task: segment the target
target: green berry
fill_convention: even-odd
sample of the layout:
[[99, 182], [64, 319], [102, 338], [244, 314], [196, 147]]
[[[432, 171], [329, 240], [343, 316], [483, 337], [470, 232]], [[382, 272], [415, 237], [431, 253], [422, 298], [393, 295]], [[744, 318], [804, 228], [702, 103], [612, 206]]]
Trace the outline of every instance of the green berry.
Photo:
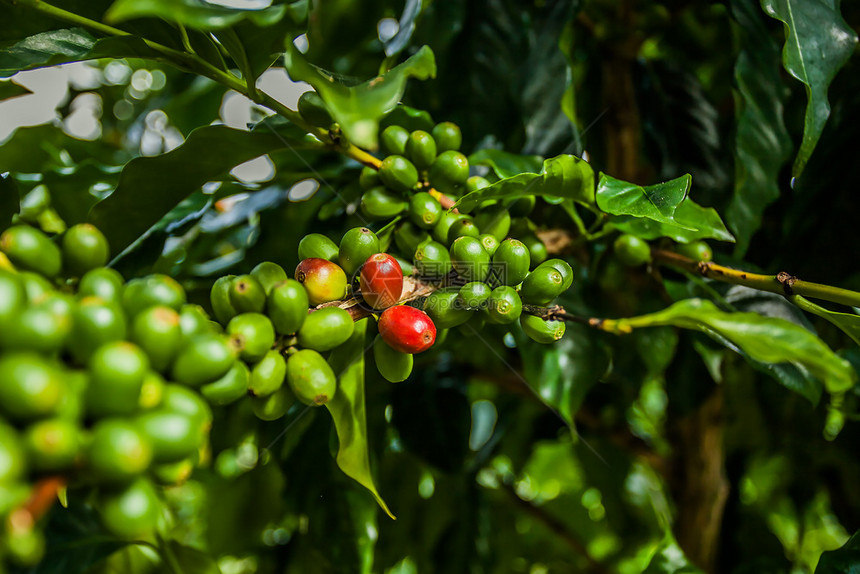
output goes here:
[[162, 274], [153, 274], [145, 277], [131, 280], [126, 285], [122, 296], [124, 310], [131, 317], [152, 306], [163, 305], [178, 311], [187, 301], [185, 292], [181, 285], [173, 278]]
[[338, 260], [342, 269], [349, 277], [353, 277], [367, 258], [375, 254], [380, 252], [380, 243], [378, 238], [374, 232], [365, 227], [357, 227], [349, 230], [345, 233], [341, 240], [339, 250]]
[[198, 334], [211, 333], [213, 328], [213, 324], [208, 315], [201, 306], [193, 304], [186, 304], [181, 307], [179, 315], [179, 323], [182, 336], [183, 344]]
[[437, 151], [436, 143], [433, 137], [425, 131], [421, 130], [417, 130], [410, 133], [405, 146], [405, 154], [419, 170], [425, 170], [432, 164], [436, 157]]
[[273, 349], [266, 353], [263, 359], [253, 366], [250, 373], [247, 390], [252, 396], [267, 396], [273, 393], [282, 387], [286, 376], [286, 361], [279, 351]]
[[482, 189], [490, 185], [489, 181], [483, 177], [475, 175], [468, 178], [466, 182], [466, 188], [467, 192], [478, 191], [476, 190]]
[[424, 311], [430, 318], [438, 329], [448, 329], [463, 324], [471, 318], [474, 313], [471, 309], [464, 307], [459, 297], [458, 290], [449, 288], [436, 290], [425, 300]]
[[511, 223], [511, 218], [508, 210], [504, 207], [497, 204], [488, 207], [480, 211], [475, 217], [475, 223], [482, 232], [492, 235], [500, 242], [504, 240], [509, 234]]
[[130, 540], [143, 539], [151, 537], [156, 528], [162, 510], [162, 505], [150, 480], [144, 478], [140, 478], [118, 490], [110, 489], [99, 492], [95, 505], [107, 530], [112, 534], [122, 539]]
[[233, 403], [247, 394], [250, 377], [250, 370], [246, 364], [242, 361], [236, 361], [231, 369], [223, 376], [219, 379], [210, 383], [205, 384], [200, 387], [200, 392], [209, 403], [217, 406], [221, 406]]
[[[26, 307], [15, 317], [6, 321], [5, 327], [0, 333], [0, 347], [10, 350], [29, 350], [46, 354], [58, 353], [65, 344], [72, 328], [71, 309], [67, 309], [67, 315], [56, 313], [47, 305], [40, 303], [34, 306]], [[60, 294], [51, 294], [46, 297], [60, 298]]]
[[510, 286], [505, 285], [494, 288], [488, 300], [486, 312], [487, 320], [493, 323], [502, 324], [512, 323], [520, 317], [522, 310], [522, 301], [516, 291]]
[[440, 153], [429, 169], [428, 174], [428, 179], [431, 186], [444, 193], [457, 193], [465, 184], [469, 176], [469, 165], [468, 160], [465, 155], [456, 151], [450, 150]]
[[[359, 177], [359, 184], [363, 190], [367, 190], [377, 186], [382, 185], [378, 175], [378, 170], [368, 166], [364, 166], [361, 171]], [[301, 254], [299, 258], [303, 258]]]
[[319, 233], [311, 233], [303, 237], [300, 241], [298, 247], [298, 254], [299, 260], [310, 258], [321, 258], [332, 262], [337, 263], [339, 250], [337, 244], [328, 237]]
[[123, 288], [125, 282], [121, 274], [117, 271], [113, 269], [105, 267], [99, 267], [88, 271], [82, 276], [78, 285], [77, 297], [81, 299], [88, 296], [93, 296], [98, 297], [105, 301], [115, 303], [121, 303]]
[[562, 276], [564, 280], [563, 285], [563, 290], [566, 291], [572, 285], [574, 277], [572, 268], [566, 261], [556, 258], [545, 261], [538, 265], [535, 270], [546, 267], [551, 267], [559, 272]]
[[267, 298], [267, 312], [276, 332], [283, 335], [288, 335], [297, 332], [304, 322], [308, 313], [309, 302], [307, 292], [300, 282], [292, 279], [288, 279], [275, 287]]
[[0, 250], [6, 254], [13, 264], [22, 269], [33, 271], [49, 278], [54, 278], [60, 273], [62, 262], [61, 251], [46, 234], [35, 228], [23, 225], [10, 227], [0, 235]]
[[309, 314], [298, 333], [298, 341], [300, 346], [322, 352], [330, 350], [344, 343], [351, 337], [354, 330], [354, 322], [348, 311], [337, 307], [326, 307]]
[[304, 120], [313, 126], [328, 129], [334, 121], [328, 108], [322, 98], [315, 91], [307, 91], [300, 96], [297, 103], [297, 110]]
[[462, 143], [462, 135], [459, 126], [451, 122], [441, 122], [433, 127], [432, 132], [432, 136], [435, 140], [438, 154], [450, 150], [459, 150]]
[[27, 300], [26, 292], [23, 283], [17, 275], [11, 272], [0, 269], [0, 332], [6, 329], [10, 321], [17, 317], [21, 309], [25, 307]]
[[491, 288], [485, 283], [476, 281], [465, 284], [459, 290], [458, 295], [459, 301], [463, 308], [468, 309], [481, 309], [486, 307], [487, 301], [491, 293]]
[[110, 251], [107, 239], [94, 225], [84, 223], [75, 225], [68, 229], [63, 236], [62, 243], [63, 265], [67, 272], [74, 276], [79, 277], [88, 271], [106, 265], [109, 259]]
[[467, 281], [483, 281], [486, 277], [489, 270], [490, 260], [489, 254], [485, 251], [481, 243], [477, 238], [469, 236], [464, 236], [456, 239], [451, 246], [450, 253], [452, 264], [458, 275]]
[[488, 234], [481, 234], [478, 238], [485, 250], [492, 258], [500, 245], [499, 240], [495, 236]]
[[86, 458], [89, 467], [95, 477], [101, 481], [113, 483], [129, 482], [144, 472], [150, 465], [153, 454], [152, 447], [134, 422], [124, 419], [103, 419], [93, 427]]
[[60, 370], [40, 355], [30, 352], [6, 352], [0, 356], [0, 411], [8, 418], [15, 421], [27, 421], [52, 415], [57, 413], [67, 388]]
[[525, 314], [520, 316], [520, 323], [526, 335], [533, 340], [542, 344], [551, 344], [561, 339], [565, 332], [565, 324], [563, 321], [545, 320], [539, 317], [532, 315]]
[[637, 267], [650, 262], [651, 258], [650, 247], [647, 242], [637, 236], [626, 234], [622, 234], [614, 241], [613, 246], [615, 254], [619, 261], [624, 265], [630, 267]]
[[90, 378], [86, 393], [87, 412], [96, 417], [113, 416], [124, 416], [132, 414], [138, 409], [143, 382], [149, 368], [149, 359], [141, 348], [129, 342], [119, 341], [105, 344], [95, 351], [88, 362]]
[[289, 386], [285, 385], [273, 393], [263, 397], [252, 397], [251, 404], [255, 416], [264, 421], [273, 421], [282, 418], [296, 402], [296, 398]]
[[157, 409], [138, 416], [135, 421], [142, 435], [152, 445], [153, 461], [157, 463], [176, 462], [185, 458], [196, 452], [205, 442], [207, 429], [198, 424], [194, 419], [177, 412], [161, 409]]
[[403, 155], [405, 152], [405, 147], [410, 135], [408, 130], [398, 125], [391, 125], [384, 129], [380, 136], [380, 142], [382, 150], [387, 154], [392, 155]]
[[390, 219], [400, 214], [408, 207], [408, 203], [400, 193], [394, 192], [383, 186], [378, 186], [365, 191], [361, 198], [360, 208], [362, 213], [368, 217], [375, 220]]
[[153, 369], [162, 372], [168, 368], [183, 340], [183, 335], [180, 324], [180, 314], [171, 308], [161, 305], [150, 307], [133, 318], [129, 338], [145, 351], [149, 358]]
[[471, 237], [475, 238], [479, 237], [481, 233], [479, 228], [476, 224], [472, 217], [464, 215], [454, 222], [449, 229], [447, 236], [447, 241], [448, 245], [452, 245], [455, 240], [461, 237]]
[[216, 334], [201, 334], [192, 338], [184, 348], [179, 351], [172, 366], [172, 379], [180, 383], [192, 386], [198, 386], [215, 381], [228, 372], [236, 359], [236, 351], [231, 346], [225, 336]]
[[115, 304], [107, 303], [95, 297], [88, 297], [81, 300], [74, 310], [72, 332], [68, 340], [68, 346], [72, 355], [78, 363], [82, 364], [87, 362], [90, 356], [97, 348], [109, 342], [122, 340], [126, 338], [127, 330], [125, 315]]
[[388, 155], [382, 162], [379, 169], [379, 177], [385, 186], [393, 191], [404, 193], [412, 189], [418, 182], [419, 177], [418, 172], [414, 164], [401, 155]]
[[690, 258], [697, 262], [702, 261], [711, 261], [713, 258], [713, 252], [710, 246], [705, 241], [696, 241], [686, 244], [677, 244], [675, 247], [675, 251], [680, 254]]
[[221, 277], [214, 282], [210, 292], [210, 302], [215, 317], [220, 324], [225, 325], [238, 313], [230, 301], [230, 292], [232, 281], [236, 276], [234, 275], [227, 275]]
[[235, 276], [230, 283], [229, 292], [229, 299], [232, 306], [238, 313], [260, 313], [264, 311], [266, 300], [266, 292], [262, 284], [253, 276], [249, 274]]
[[439, 220], [432, 230], [432, 234], [435, 240], [439, 242], [448, 245], [448, 240], [447, 239], [449, 230], [454, 223], [460, 219], [468, 216], [458, 213], [444, 211]]
[[409, 217], [412, 222], [419, 227], [425, 229], [432, 229], [439, 221], [444, 211], [439, 201], [430, 194], [426, 192], [417, 192], [409, 199]]
[[403, 253], [409, 255], [413, 255], [418, 248], [431, 240], [430, 234], [426, 230], [422, 229], [409, 221], [405, 221], [396, 228], [394, 234], [394, 239], [396, 247]]
[[542, 305], [546, 305], [561, 294], [564, 290], [564, 285], [565, 281], [563, 276], [559, 271], [552, 267], [541, 267], [539, 266], [525, 278], [522, 282], [520, 293], [522, 300], [529, 304]]
[[287, 279], [287, 275], [284, 269], [279, 265], [273, 262], [268, 261], [264, 261], [255, 266], [251, 271], [250, 275], [257, 279], [262, 286], [265, 294], [268, 295], [277, 284]]
[[548, 251], [546, 246], [535, 234], [527, 234], [520, 237], [521, 242], [528, 248], [530, 256], [531, 265], [531, 269], [535, 269], [540, 264], [546, 260], [548, 256]]
[[452, 270], [452, 264], [450, 255], [445, 246], [440, 243], [433, 241], [429, 241], [418, 247], [414, 254], [414, 266], [420, 276], [432, 278], [437, 278], [446, 276]]
[[374, 359], [377, 369], [382, 377], [388, 381], [394, 383], [401, 382], [407, 379], [412, 372], [414, 359], [412, 354], [404, 353], [397, 351], [387, 344], [381, 337], [377, 336], [373, 346], [373, 353]]
[[248, 362], [260, 361], [274, 344], [275, 340], [275, 332], [271, 320], [265, 315], [258, 313], [244, 313], [232, 318], [225, 331], [231, 338], [232, 346], [239, 351], [241, 359]]
[[179, 413], [193, 420], [198, 427], [206, 429], [210, 427], [212, 419], [212, 410], [202, 396], [192, 389], [176, 384], [168, 384], [164, 386], [162, 402], [158, 407], [162, 410]]
[[10, 484], [23, 476], [25, 472], [27, 461], [23, 445], [19, 436], [15, 429], [0, 420], [0, 485], [6, 485]]
[[287, 379], [290, 388], [298, 400], [309, 405], [320, 406], [332, 399], [337, 390], [337, 381], [334, 373], [326, 361], [317, 351], [310, 349], [303, 349], [291, 355], [287, 362]]

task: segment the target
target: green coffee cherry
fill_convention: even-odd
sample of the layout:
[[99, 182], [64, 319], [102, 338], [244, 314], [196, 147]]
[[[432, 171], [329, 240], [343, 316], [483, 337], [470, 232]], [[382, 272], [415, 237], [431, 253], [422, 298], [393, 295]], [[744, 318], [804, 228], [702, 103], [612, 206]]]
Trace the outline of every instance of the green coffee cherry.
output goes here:
[[414, 164], [401, 155], [390, 155], [382, 161], [379, 170], [379, 177], [385, 186], [393, 191], [404, 193], [410, 190], [417, 184], [419, 179], [418, 172]]
[[525, 314], [520, 316], [520, 323], [526, 335], [533, 340], [542, 344], [551, 344], [561, 339], [565, 332], [565, 324], [563, 321], [545, 320], [539, 317], [532, 315]]
[[484, 249], [480, 241], [474, 237], [466, 236], [458, 238], [452, 243], [450, 253], [452, 264], [458, 275], [467, 281], [483, 281], [486, 277], [489, 270], [490, 262], [490, 257]]
[[[359, 184], [363, 190], [368, 190], [382, 184], [378, 176], [378, 170], [368, 166], [364, 166], [361, 171], [359, 177]], [[302, 257], [300, 253], [299, 259], [306, 258], [307, 257]]]
[[451, 122], [442, 122], [433, 126], [432, 135], [435, 141], [438, 154], [450, 150], [459, 150], [462, 142], [462, 135], [459, 126]]
[[287, 362], [287, 379], [290, 388], [298, 400], [309, 405], [320, 406], [332, 399], [337, 389], [337, 381], [334, 373], [328, 364], [319, 353], [311, 349], [303, 349], [291, 355]]
[[133, 318], [130, 332], [130, 338], [145, 351], [149, 358], [152, 368], [158, 371], [164, 371], [168, 368], [183, 340], [183, 336], [180, 324], [180, 314], [171, 308], [161, 305], [150, 307]]
[[343, 270], [349, 277], [353, 277], [367, 258], [375, 254], [380, 252], [380, 245], [379, 240], [375, 233], [366, 227], [357, 227], [349, 230], [345, 233], [341, 240], [339, 248], [338, 260], [340, 265]]
[[499, 240], [495, 236], [488, 234], [481, 234], [478, 238], [485, 250], [492, 258], [500, 245]]
[[142, 382], [138, 404], [139, 408], [143, 410], [148, 410], [157, 407], [162, 403], [166, 382], [161, 374], [153, 370], [149, 370], [145, 375]]
[[230, 301], [230, 291], [232, 280], [237, 276], [233, 275], [227, 275], [221, 277], [214, 282], [210, 292], [210, 301], [215, 317], [220, 324], [225, 325], [238, 313]]
[[630, 267], [637, 267], [650, 262], [651, 258], [650, 247], [647, 242], [637, 236], [626, 234], [622, 234], [614, 241], [613, 246], [616, 256], [623, 265]]
[[481, 233], [479, 228], [471, 216], [463, 216], [453, 223], [449, 229], [447, 237], [447, 244], [452, 245], [455, 240], [461, 237], [471, 237], [475, 238], [479, 237]]
[[282, 418], [289, 410], [296, 401], [296, 398], [289, 386], [285, 385], [275, 392], [264, 397], [253, 397], [251, 401], [252, 409], [255, 415], [258, 418], [264, 421], [273, 421]]
[[468, 178], [466, 182], [466, 191], [470, 192], [479, 190], [489, 186], [490, 182], [483, 177], [475, 175]]
[[545, 261], [536, 267], [536, 270], [545, 267], [551, 267], [559, 272], [562, 276], [564, 280], [563, 285], [563, 291], [566, 291], [572, 285], [574, 277], [573, 271], [570, 265], [566, 261], [555, 258]]
[[436, 226], [442, 216], [443, 210], [439, 201], [430, 194], [426, 192], [417, 192], [409, 199], [409, 217], [412, 222], [420, 228], [431, 229]]
[[23, 285], [26, 294], [26, 298], [29, 303], [35, 303], [39, 301], [50, 294], [55, 292], [55, 288], [53, 284], [42, 275], [36, 272], [26, 271], [21, 271], [18, 275]]
[[206, 401], [196, 392], [192, 389], [176, 384], [168, 384], [164, 386], [163, 399], [159, 407], [161, 410], [179, 413], [191, 419], [201, 428], [207, 429], [210, 427], [212, 419], [212, 410]]
[[250, 370], [246, 364], [242, 361], [236, 361], [231, 369], [223, 376], [219, 379], [213, 382], [205, 384], [200, 387], [200, 392], [209, 403], [218, 406], [226, 405], [234, 402], [246, 395], [248, 390], [250, 377]]
[[258, 313], [244, 313], [232, 318], [225, 331], [231, 338], [232, 346], [239, 351], [241, 359], [248, 362], [255, 362], [261, 360], [274, 344], [275, 340], [275, 332], [271, 320], [265, 315]]
[[513, 199], [508, 199], [504, 200], [503, 204], [508, 210], [512, 218], [513, 217], [526, 217], [533, 211], [536, 204], [536, 197], [532, 195], [522, 197]]
[[308, 313], [309, 304], [307, 291], [297, 280], [289, 279], [276, 286], [267, 298], [267, 312], [276, 332], [283, 335], [289, 335], [297, 332], [304, 322]]
[[110, 252], [106, 237], [93, 225], [84, 223], [75, 225], [68, 229], [62, 237], [62, 251], [64, 268], [73, 276], [79, 277], [88, 271], [97, 268], [102, 267], [108, 263]]
[[405, 154], [419, 170], [425, 170], [432, 164], [436, 157], [437, 152], [436, 143], [432, 136], [424, 130], [417, 130], [410, 133], [405, 146]]
[[497, 204], [488, 207], [484, 209], [475, 216], [475, 223], [482, 233], [486, 233], [494, 236], [497, 240], [501, 242], [507, 237], [510, 230], [511, 222], [511, 218], [506, 208]]
[[143, 382], [149, 368], [149, 359], [139, 346], [124, 341], [106, 343], [95, 351], [88, 362], [90, 378], [86, 393], [87, 412], [96, 417], [113, 416], [124, 416], [132, 414], [138, 409]]
[[452, 262], [448, 250], [440, 243], [433, 241], [429, 241], [420, 246], [415, 252], [413, 262], [418, 274], [424, 277], [437, 278], [446, 276], [452, 270]]
[[491, 293], [491, 288], [483, 282], [475, 282], [466, 283], [459, 290], [458, 295], [459, 301], [463, 308], [470, 309], [481, 309], [486, 307], [488, 299]]
[[251, 271], [250, 275], [257, 279], [262, 286], [265, 294], [268, 295], [277, 283], [287, 280], [287, 275], [284, 269], [279, 265], [273, 262], [268, 261], [264, 261], [255, 266]]
[[300, 241], [298, 247], [298, 257], [300, 261], [309, 258], [321, 258], [337, 264], [339, 251], [337, 244], [328, 237], [319, 233], [311, 233], [303, 237]]
[[0, 421], [0, 485], [8, 485], [20, 478], [24, 475], [26, 468], [27, 460], [21, 440], [14, 428]]
[[73, 323], [72, 332], [68, 340], [68, 347], [72, 355], [78, 363], [86, 363], [93, 352], [99, 347], [109, 342], [122, 340], [126, 338], [127, 328], [125, 314], [114, 304], [107, 303], [95, 297], [88, 297], [81, 300], [73, 312]]
[[15, 565], [29, 569], [37, 567], [44, 557], [46, 542], [44, 533], [31, 525], [7, 529], [4, 538], [4, 559]]
[[100, 491], [95, 505], [107, 530], [117, 537], [128, 540], [143, 539], [151, 537], [156, 528], [161, 512], [161, 503], [150, 480], [144, 478], [140, 478], [118, 490], [111, 489]]
[[192, 455], [203, 445], [206, 437], [206, 430], [197, 424], [195, 420], [180, 413], [160, 409], [156, 409], [138, 416], [135, 421], [142, 435], [152, 446], [153, 462], [159, 463], [176, 462]]
[[560, 272], [552, 267], [538, 267], [525, 278], [520, 289], [521, 299], [527, 303], [539, 305], [546, 305], [561, 294], [564, 290], [564, 278]]
[[208, 334], [194, 336], [178, 353], [172, 367], [172, 379], [180, 383], [192, 386], [198, 386], [215, 381], [228, 372], [236, 359], [236, 352], [230, 345], [227, 338], [222, 335]]
[[391, 125], [384, 129], [380, 136], [380, 142], [382, 150], [389, 155], [404, 155], [406, 144], [409, 138], [409, 131], [401, 126], [397, 125]]
[[374, 220], [389, 219], [398, 215], [408, 208], [408, 203], [400, 193], [394, 192], [383, 186], [377, 186], [366, 191], [361, 198], [360, 209], [363, 214]]
[[430, 234], [416, 225], [409, 221], [400, 224], [396, 229], [394, 233], [394, 240], [397, 247], [402, 253], [414, 255], [418, 248], [431, 240]]
[[88, 296], [93, 296], [98, 297], [107, 302], [116, 303], [121, 303], [124, 281], [122, 275], [117, 271], [113, 269], [105, 267], [102, 267], [89, 270], [82, 276], [78, 285], [77, 297], [82, 299]]
[[86, 457], [88, 465], [96, 478], [105, 482], [117, 483], [128, 482], [144, 472], [150, 465], [153, 454], [152, 447], [134, 422], [124, 419], [103, 419], [93, 427]]
[[195, 454], [178, 462], [155, 464], [149, 469], [149, 473], [156, 483], [167, 486], [172, 486], [184, 484], [190, 477], [194, 469], [197, 465], [199, 456]]
[[228, 294], [231, 305], [238, 313], [262, 313], [265, 307], [266, 299], [266, 292], [262, 285], [256, 278], [249, 274], [234, 277], [230, 283]]
[[443, 212], [438, 222], [431, 232], [435, 240], [446, 245], [449, 244], [447, 240], [449, 230], [454, 223], [460, 219], [467, 216], [459, 213], [449, 212]]
[[521, 242], [528, 248], [530, 256], [531, 268], [535, 269], [538, 265], [546, 260], [548, 256], [548, 251], [545, 244], [534, 234], [527, 234], [520, 237]]
[[313, 126], [328, 129], [334, 121], [331, 114], [322, 98], [315, 91], [309, 91], [303, 93], [299, 98], [297, 104], [297, 110], [304, 120]]
[[516, 291], [510, 286], [503, 285], [493, 289], [487, 303], [486, 314], [487, 320], [492, 323], [501, 324], [506, 324], [514, 322], [520, 317], [522, 310], [522, 301]]
[[60, 273], [62, 262], [60, 249], [53, 243], [49, 237], [39, 230], [25, 225], [20, 225], [9, 228], [0, 235], [0, 250], [6, 254], [13, 264], [22, 269], [34, 271], [49, 278], [54, 278]]
[[[66, 314], [55, 313], [44, 301], [34, 306], [25, 308], [15, 318], [8, 320], [4, 328], [0, 333], [0, 346], [10, 350], [30, 350], [40, 352], [44, 354], [51, 354], [59, 352], [65, 344], [72, 329], [71, 308], [67, 309]], [[55, 293], [46, 296], [60, 299], [61, 295]]]
[[181, 307], [179, 315], [179, 323], [182, 336], [182, 345], [196, 335], [207, 333], [212, 333], [213, 325], [208, 315], [200, 305], [190, 304], [186, 304]]
[[9, 419], [16, 421], [27, 421], [55, 414], [60, 406], [66, 389], [62, 374], [57, 367], [40, 355], [30, 352], [8, 352], [0, 356], [0, 411]]
[[5, 330], [7, 326], [19, 313], [21, 309], [25, 307], [27, 298], [23, 283], [17, 275], [11, 272], [0, 269], [0, 331]]
[[389, 346], [381, 337], [377, 336], [373, 346], [374, 361], [381, 376], [388, 381], [394, 383], [401, 382], [407, 379], [411, 373], [413, 368], [413, 355], [406, 353], [402, 353]]
[[680, 254], [690, 258], [697, 262], [702, 261], [711, 261], [713, 258], [713, 252], [710, 246], [705, 241], [696, 241], [686, 244], [677, 244], [675, 247], [675, 251]]
[[298, 341], [300, 346], [322, 352], [330, 350], [344, 343], [351, 337], [354, 330], [354, 323], [350, 314], [346, 310], [336, 307], [326, 307], [309, 314], [298, 333]]
[[282, 387], [286, 376], [286, 361], [279, 351], [273, 349], [266, 353], [263, 359], [253, 366], [250, 373], [247, 390], [252, 396], [267, 396], [273, 393]]
[[133, 279], [126, 284], [122, 297], [124, 310], [131, 317], [152, 306], [163, 305], [178, 311], [187, 301], [185, 292], [181, 285], [173, 278], [162, 274], [154, 274], [141, 278]]
[[438, 329], [448, 329], [462, 324], [469, 320], [475, 312], [464, 307], [459, 299], [459, 294], [457, 289], [441, 289], [434, 292], [425, 300], [424, 311], [430, 318]]
[[465, 155], [456, 151], [451, 150], [440, 153], [429, 169], [428, 174], [428, 179], [431, 186], [444, 193], [457, 193], [460, 188], [464, 186], [469, 176], [469, 165], [468, 160]]

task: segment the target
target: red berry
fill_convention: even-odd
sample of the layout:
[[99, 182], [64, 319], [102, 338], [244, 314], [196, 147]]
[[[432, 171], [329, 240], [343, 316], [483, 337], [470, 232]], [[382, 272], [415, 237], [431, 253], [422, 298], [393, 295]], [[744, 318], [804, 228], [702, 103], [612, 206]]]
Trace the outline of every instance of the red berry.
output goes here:
[[384, 253], [379, 253], [369, 256], [361, 268], [360, 277], [360, 286], [362, 297], [373, 309], [384, 309], [396, 304], [402, 294], [403, 284], [403, 273], [400, 265], [391, 255]]
[[308, 298], [311, 305], [317, 305], [327, 302], [342, 299], [346, 293], [347, 281], [346, 276], [342, 268], [327, 260], [319, 258], [307, 258], [300, 262], [295, 271], [295, 279], [303, 284], [308, 293]]
[[422, 352], [428, 349], [434, 344], [436, 337], [436, 328], [433, 322], [427, 314], [417, 308], [402, 305], [387, 308], [380, 317], [378, 326], [381, 337], [392, 348], [403, 353], [414, 354]]

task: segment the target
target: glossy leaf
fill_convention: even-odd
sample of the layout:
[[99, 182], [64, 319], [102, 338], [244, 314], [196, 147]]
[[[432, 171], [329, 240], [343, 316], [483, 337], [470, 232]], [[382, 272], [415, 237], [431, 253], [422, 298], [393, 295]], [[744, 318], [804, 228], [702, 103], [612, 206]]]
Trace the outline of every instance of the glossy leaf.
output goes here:
[[818, 305], [799, 295], [793, 295], [789, 299], [801, 309], [825, 319], [847, 334], [854, 342], [860, 345], [860, 315], [839, 312], [830, 310]]
[[376, 489], [370, 466], [365, 401], [365, 378], [364, 373], [365, 361], [367, 320], [356, 322], [354, 335], [334, 353], [329, 361], [338, 379], [338, 390], [333, 399], [325, 404], [333, 419], [339, 443], [336, 461], [342, 471], [370, 491], [381, 508], [393, 519], [395, 518]]
[[646, 218], [661, 223], [673, 225], [690, 230], [687, 226], [675, 220], [675, 211], [686, 198], [691, 185], [691, 178], [688, 174], [666, 182], [644, 187], [617, 179], [601, 172], [596, 193], [597, 206], [606, 213], [613, 215], [627, 215], [639, 218]]
[[291, 78], [296, 81], [303, 81], [312, 85], [324, 101], [335, 119], [350, 140], [361, 147], [374, 150], [378, 147], [377, 136], [380, 119], [397, 105], [405, 90], [407, 80], [412, 77], [422, 80], [436, 77], [435, 59], [432, 50], [425, 46], [405, 61], [379, 77], [351, 87], [334, 80], [334, 76], [310, 64], [290, 42], [285, 54], [285, 66]]
[[91, 210], [89, 219], [105, 233], [115, 255], [127, 247], [181, 201], [205, 183], [222, 177], [235, 166], [264, 154], [287, 147], [298, 148], [315, 146], [310, 140], [290, 142], [281, 135], [261, 130], [250, 132], [219, 126], [207, 126], [193, 131], [182, 145], [160, 156], [136, 158], [125, 165], [116, 188], [111, 195], [99, 203]]
[[572, 199], [579, 202], [590, 205], [594, 203], [594, 179], [592, 167], [579, 157], [565, 154], [545, 160], [540, 173], [524, 173], [500, 180], [487, 187], [465, 194], [454, 206], [465, 212], [469, 212], [484, 200], [525, 197], [530, 195]]
[[30, 90], [12, 81], [0, 81], [0, 101], [6, 100], [30, 94], [32, 93]]
[[254, 2], [257, 6], [250, 8], [236, 8], [195, 0], [115, 0], [105, 15], [106, 21], [116, 23], [132, 19], [146, 17], [156, 17], [199, 30], [213, 30], [225, 28], [247, 18], [262, 26], [274, 24], [280, 20], [286, 12], [284, 5], [268, 6], [269, 2]]
[[740, 29], [744, 48], [736, 60], [734, 74], [737, 90], [735, 118], [735, 172], [734, 193], [725, 215], [738, 240], [734, 256], [743, 256], [752, 236], [760, 228], [763, 211], [780, 196], [780, 188], [778, 178], [780, 170], [791, 154], [790, 138], [783, 121], [783, 109], [787, 93], [779, 73], [779, 49], [763, 22], [764, 17], [753, 3], [735, 0], [731, 4], [734, 17]]
[[831, 82], [853, 53], [858, 40], [856, 32], [840, 16], [838, 0], [761, 0], [764, 11], [770, 16], [783, 22], [786, 39], [782, 54], [783, 64], [787, 71], [806, 86], [808, 101], [804, 121], [803, 137], [793, 167], [793, 176], [798, 177], [802, 172], [820, 137], [830, 113], [830, 106], [827, 94]]
[[[669, 325], [703, 332], [722, 343], [729, 342], [757, 361], [764, 363], [788, 363], [808, 372], [822, 383], [829, 392], [836, 393], [848, 390], [856, 383], [857, 375], [848, 362], [838, 356], [817, 336], [799, 325], [779, 318], [765, 317], [755, 313], [731, 313], [722, 311], [709, 301], [698, 299], [686, 299], [658, 312], [633, 318], [610, 321], [621, 329]], [[815, 402], [815, 397], [808, 393], [803, 393], [811, 402]]]
[[522, 173], [540, 173], [543, 163], [543, 158], [535, 155], [524, 155], [516, 154], [495, 149], [483, 149], [474, 153], [468, 157], [469, 165], [484, 165], [490, 167], [493, 172], [501, 179], [509, 178]]
[[706, 208], [699, 205], [688, 197], [675, 210], [672, 224], [659, 222], [649, 218], [640, 218], [626, 215], [622, 216], [611, 216], [608, 223], [622, 232], [632, 234], [647, 240], [656, 239], [660, 237], [669, 237], [681, 243], [687, 243], [702, 239], [710, 238], [730, 242], [735, 241], [734, 237], [726, 228], [721, 218], [713, 208]]
[[149, 48], [141, 38], [134, 36], [113, 37], [97, 39], [81, 27], [43, 32], [27, 38], [0, 50], [0, 76], [9, 76], [19, 71], [72, 62], [104, 58], [117, 58], [130, 57], [154, 59], [158, 57], [159, 53]]
[[858, 531], [840, 548], [822, 553], [819, 561], [814, 571], [814, 574], [856, 574], [860, 569], [860, 531]]

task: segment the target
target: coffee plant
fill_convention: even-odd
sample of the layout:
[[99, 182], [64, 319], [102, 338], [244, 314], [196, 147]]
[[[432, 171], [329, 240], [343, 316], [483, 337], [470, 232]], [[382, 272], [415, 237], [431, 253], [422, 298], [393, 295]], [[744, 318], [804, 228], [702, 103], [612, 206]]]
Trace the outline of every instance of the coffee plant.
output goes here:
[[[0, 168], [0, 572], [70, 573], [479, 572], [786, 572], [844, 573], [860, 569], [860, 268], [857, 264], [856, 125], [860, 125], [859, 6], [819, 0], [693, 2], [435, 1], [0, 0]], [[28, 119], [40, 96], [54, 119]], [[61, 74], [48, 89], [35, 79]]]

